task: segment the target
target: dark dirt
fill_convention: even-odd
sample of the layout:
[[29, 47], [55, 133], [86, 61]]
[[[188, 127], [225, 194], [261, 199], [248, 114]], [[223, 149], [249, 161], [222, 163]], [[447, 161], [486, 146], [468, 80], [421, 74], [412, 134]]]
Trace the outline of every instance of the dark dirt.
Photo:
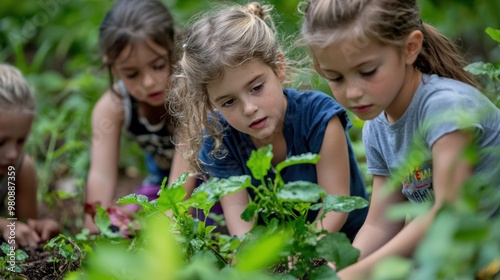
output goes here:
[[[51, 280], [56, 279], [63, 279], [65, 274], [69, 272], [78, 270], [80, 265], [79, 261], [72, 261], [65, 258], [54, 252], [43, 249], [44, 244], [40, 244], [37, 248], [21, 248], [28, 254], [28, 259], [19, 264], [22, 272], [5, 279]], [[70, 198], [62, 200], [55, 200], [53, 204], [49, 207], [47, 203], [42, 203], [39, 208], [39, 217], [51, 218], [59, 222], [63, 227], [65, 234], [74, 235], [80, 232], [83, 221], [83, 198]], [[115, 198], [118, 199], [132, 192], [136, 187], [140, 185], [142, 178], [138, 177], [131, 178], [123, 175], [118, 180], [118, 186], [115, 192]], [[57, 259], [57, 262], [49, 261], [52, 259]]]

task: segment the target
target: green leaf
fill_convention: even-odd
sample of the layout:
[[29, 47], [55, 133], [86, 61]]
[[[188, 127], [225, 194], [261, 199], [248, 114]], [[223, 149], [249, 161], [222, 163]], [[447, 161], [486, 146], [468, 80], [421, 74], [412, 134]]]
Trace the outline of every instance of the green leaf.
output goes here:
[[268, 145], [257, 150], [252, 151], [249, 159], [246, 164], [252, 173], [254, 177], [258, 180], [262, 180], [268, 173], [271, 168], [271, 161], [273, 157], [272, 150], [272, 145]]
[[148, 197], [144, 195], [138, 194], [130, 194], [126, 196], [119, 199], [118, 199], [117, 203], [120, 204], [133, 204], [140, 205], [146, 212], [151, 213], [157, 211], [157, 206], [148, 200]]
[[402, 258], [398, 257], [393, 257], [393, 256], [382, 260], [380, 263], [375, 266], [374, 272], [373, 279], [377, 280], [394, 279], [408, 279], [409, 274], [412, 267], [412, 264], [410, 260], [406, 260]]
[[276, 173], [279, 173], [283, 169], [290, 166], [300, 164], [315, 164], [319, 161], [320, 157], [319, 155], [311, 153], [306, 153], [288, 158], [284, 161], [277, 164], [276, 169]]
[[338, 270], [342, 269], [356, 262], [360, 254], [358, 250], [352, 246], [350, 241], [344, 233], [330, 233], [325, 236], [320, 240], [318, 241], [318, 245], [316, 246], [316, 250], [319, 256], [329, 261], [333, 262]]
[[99, 205], [96, 205], [96, 211], [97, 209], [94, 219], [94, 221], [99, 230], [102, 232], [108, 231], [111, 224], [111, 222], [109, 216], [107, 212], [104, 208]]
[[235, 267], [241, 271], [245, 271], [247, 272], [254, 271], [266, 268], [275, 263], [279, 259], [281, 250], [285, 247], [291, 235], [291, 233], [287, 231], [281, 231], [260, 237], [257, 241], [247, 244], [247, 246], [243, 247], [237, 256], [237, 262]]
[[0, 246], [0, 248], [4, 254], [6, 254], [10, 253], [10, 247], [11, 247], [7, 242], [3, 242]]
[[500, 43], [500, 30], [491, 28], [492, 27], [487, 27], [485, 31], [492, 39], [499, 43]]
[[252, 201], [250, 202], [249, 202], [247, 206], [241, 215], [241, 218], [246, 221], [250, 221], [254, 218], [255, 214], [258, 209], [258, 205]]
[[496, 69], [494, 65], [491, 63], [478, 62], [474, 62], [464, 67], [464, 69], [474, 75], [486, 75], [491, 78], [493, 77]]
[[[190, 172], [184, 172], [182, 175], [173, 182], [171, 188], [183, 187], [183, 186], [187, 180], [189, 173]], [[162, 185], [162, 189], [164, 188]]]
[[160, 191], [159, 196], [157, 200], [158, 206], [158, 211], [163, 212], [167, 210], [174, 209], [176, 208], [177, 203], [179, 203], [183, 201], [186, 195], [186, 192], [182, 185], [177, 185], [174, 187], [175, 186], [165, 188], [161, 190]]
[[366, 207], [370, 204], [366, 199], [356, 196], [348, 196], [332, 195], [328, 195], [324, 198], [323, 205], [324, 214], [331, 211], [340, 212], [350, 212], [357, 209], [361, 209]]
[[283, 188], [278, 191], [276, 195], [279, 199], [284, 201], [299, 202], [312, 202], [310, 203], [316, 202], [322, 197], [326, 195], [326, 193], [324, 189], [318, 185], [314, 183], [305, 181], [296, 181], [285, 184]]
[[309, 278], [309, 279], [314, 280], [334, 280], [339, 279], [335, 271], [327, 265], [325, 264], [311, 271]]
[[211, 201], [219, 201], [223, 196], [234, 193], [251, 186], [251, 177], [247, 175], [241, 176], [232, 176], [226, 179], [221, 179], [213, 178], [199, 186], [197, 189], [200, 191], [206, 192], [208, 195], [207, 199]]
[[18, 248], [15, 252], [15, 256], [16, 260], [21, 262], [25, 261], [28, 257], [28, 255], [23, 250], [19, 249]]
[[111, 223], [110, 218], [107, 212], [104, 208], [99, 205], [96, 205], [96, 214], [94, 217], [94, 221], [99, 230], [102, 235], [111, 238], [121, 237], [121, 235], [117, 233], [112, 232], [109, 227], [110, 227]]
[[146, 265], [143, 269], [144, 275], [139, 278], [146, 279], [157, 279], [161, 275], [163, 279], [174, 279], [175, 272], [178, 271], [182, 264], [181, 251], [173, 235], [170, 223], [164, 214], [160, 216], [150, 216], [146, 222], [145, 231], [145, 238], [148, 242], [145, 249], [144, 256]]

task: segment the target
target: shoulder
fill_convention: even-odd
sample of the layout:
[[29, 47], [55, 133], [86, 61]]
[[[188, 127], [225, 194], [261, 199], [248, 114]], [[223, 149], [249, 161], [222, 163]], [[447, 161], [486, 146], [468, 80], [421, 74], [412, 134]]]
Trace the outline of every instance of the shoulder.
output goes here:
[[34, 162], [32, 158], [28, 155], [24, 154], [22, 157], [20, 164], [18, 168], [20, 169], [18, 175], [18, 176], [27, 177], [35, 177], [36, 175], [36, 170]]
[[293, 100], [299, 102], [304, 105], [309, 104], [319, 104], [325, 102], [333, 104], [340, 106], [331, 96], [323, 92], [314, 90], [306, 90], [300, 91], [292, 88], [284, 89], [284, 93], [288, 98], [289, 100]]
[[110, 89], [106, 91], [96, 103], [93, 109], [93, 117], [103, 118], [107, 118], [112, 120], [116, 120], [123, 119], [124, 113], [124, 106], [123, 100], [115, 93]]
[[289, 105], [288, 104], [289, 110], [302, 110], [314, 114], [324, 111], [329, 111], [335, 114], [341, 112], [345, 112], [344, 108], [336, 102], [334, 98], [324, 92], [312, 90], [299, 91], [294, 89], [284, 89], [284, 93], [287, 97]]
[[424, 75], [421, 85], [418, 92], [421, 96], [422, 101], [422, 106], [431, 105], [442, 105], [443, 107], [471, 105], [479, 104], [485, 101], [485, 97], [479, 90], [472, 86], [462, 82], [448, 78], [441, 77], [436, 75]]

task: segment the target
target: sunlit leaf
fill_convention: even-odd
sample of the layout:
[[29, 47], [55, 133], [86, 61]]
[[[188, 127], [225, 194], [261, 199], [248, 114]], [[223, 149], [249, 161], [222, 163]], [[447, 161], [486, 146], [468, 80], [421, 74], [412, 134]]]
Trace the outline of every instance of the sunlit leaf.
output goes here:
[[485, 31], [492, 39], [499, 43], [500, 43], [500, 30], [491, 28], [492, 27], [487, 27]]
[[262, 236], [256, 241], [243, 248], [241, 252], [238, 253], [237, 258], [236, 268], [242, 271], [254, 271], [266, 268], [275, 263], [279, 258], [279, 253], [287, 243], [291, 233], [286, 231], [285, 232], [275, 233]]
[[380, 262], [375, 268], [373, 278], [374, 280], [397, 279], [407, 279], [411, 269], [412, 269], [412, 261], [408, 260], [398, 257], [388, 257]]
[[343, 269], [343, 268], [356, 262], [360, 254], [358, 250], [352, 246], [350, 241], [344, 233], [330, 233], [325, 236], [318, 241], [318, 245], [316, 246], [316, 250], [320, 257], [332, 262], [335, 264], [337, 270]]
[[281, 162], [276, 165], [276, 172], [278, 173], [283, 169], [290, 166], [300, 164], [315, 164], [319, 161], [320, 157], [319, 155], [311, 153], [308, 153], [299, 155], [295, 156], [292, 156]]
[[252, 174], [257, 180], [263, 179], [268, 173], [271, 167], [271, 161], [273, 157], [272, 150], [272, 145], [268, 145], [268, 146], [252, 151], [249, 159], [246, 163]]
[[317, 202], [322, 196], [326, 195], [326, 191], [317, 184], [305, 181], [295, 181], [286, 184], [283, 188], [278, 191], [276, 195], [279, 199], [284, 201], [303, 202]]
[[331, 195], [327, 195], [324, 199], [323, 204], [323, 208], [324, 212], [334, 211], [337, 212], [350, 212], [357, 209], [361, 209], [366, 207], [370, 204], [366, 199], [356, 196], [349, 196]]

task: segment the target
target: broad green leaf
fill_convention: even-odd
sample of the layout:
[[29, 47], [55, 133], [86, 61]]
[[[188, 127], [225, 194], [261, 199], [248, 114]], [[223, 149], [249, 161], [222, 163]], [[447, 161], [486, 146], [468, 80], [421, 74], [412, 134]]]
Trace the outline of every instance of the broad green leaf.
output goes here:
[[408, 279], [409, 274], [412, 268], [412, 261], [408, 260], [398, 257], [388, 257], [375, 266], [373, 277], [374, 280], [397, 279]]
[[255, 202], [251, 201], [251, 203], [250, 201], [241, 215], [241, 218], [246, 221], [250, 221], [254, 218], [255, 214], [258, 209], [258, 205]]
[[299, 155], [288, 158], [284, 161], [277, 164], [276, 168], [276, 172], [278, 173], [283, 169], [290, 166], [300, 164], [315, 164], [319, 161], [320, 157], [319, 155], [311, 153], [307, 153], [305, 154]]
[[272, 145], [268, 145], [257, 150], [252, 151], [249, 159], [246, 164], [252, 173], [254, 177], [258, 180], [262, 180], [268, 173], [271, 167], [271, 161], [273, 157], [272, 150]]
[[[173, 182], [171, 188], [182, 187], [184, 187], [183, 186], [187, 180], [189, 173], [190, 172], [184, 172], [182, 175]], [[162, 188], [163, 190], [163, 187]]]
[[17, 249], [15, 252], [15, 257], [17, 261], [21, 262], [25, 261], [28, 257], [27, 253], [24, 251], [20, 249]]
[[184, 205], [188, 208], [191, 207], [204, 210], [203, 211], [205, 216], [209, 215], [211, 209], [217, 201], [218, 200], [212, 199], [214, 198], [209, 199], [209, 194], [205, 191], [199, 190], [199, 188], [196, 188], [189, 199], [182, 203]]
[[0, 246], [0, 248], [4, 254], [6, 254], [10, 253], [11, 250], [10, 249], [11, 246], [6, 242], [3, 242]]
[[356, 262], [360, 254], [358, 250], [352, 246], [350, 241], [344, 233], [329, 233], [318, 241], [318, 245], [316, 246], [316, 250], [319, 256], [329, 261], [333, 262], [338, 270], [342, 269]]
[[175, 209], [177, 204], [183, 201], [186, 195], [186, 192], [182, 185], [178, 185], [174, 186], [165, 188], [161, 190], [160, 191], [159, 196], [157, 200], [158, 206], [158, 211], [163, 212], [167, 210], [174, 209]]
[[146, 222], [145, 231], [145, 239], [148, 240], [145, 250], [143, 258], [146, 258], [146, 266], [142, 271], [146, 274], [141, 278], [146, 279], [157, 279], [161, 274], [161, 279], [175, 279], [175, 272], [178, 271], [182, 264], [180, 249], [171, 231], [171, 227], [168, 219], [163, 216], [150, 216]]
[[478, 62], [474, 62], [464, 67], [464, 69], [474, 75], [486, 75], [490, 77], [494, 74], [496, 70], [495, 66], [491, 63]]
[[130, 194], [126, 196], [119, 199], [118, 199], [117, 203], [120, 204], [133, 204], [140, 205], [146, 212], [151, 213], [157, 211], [157, 205], [149, 201], [148, 200], [147, 196], [138, 194]]
[[215, 178], [208, 181], [204, 183], [199, 187], [200, 191], [207, 192], [208, 196], [207, 200], [219, 201], [221, 197], [230, 194], [237, 192], [250, 186], [251, 184], [251, 177], [247, 175], [240, 176], [232, 176], [226, 179], [219, 179]]
[[366, 199], [356, 196], [346, 196], [332, 195], [328, 195], [324, 198], [323, 205], [323, 209], [325, 213], [332, 211], [339, 212], [350, 212], [357, 209], [361, 209], [366, 207], [370, 204]]
[[325, 264], [311, 271], [309, 278], [309, 279], [314, 280], [335, 280], [339, 279], [335, 271], [327, 265]]
[[285, 247], [291, 234], [290, 232], [284, 231], [284, 232], [269, 234], [258, 238], [257, 241], [251, 243], [241, 249], [242, 251], [238, 253], [235, 267], [241, 271], [254, 271], [266, 268], [273, 264], [279, 259], [281, 250]]
[[96, 225], [101, 232], [105, 232], [109, 231], [109, 227], [111, 223], [109, 216], [107, 212], [104, 208], [99, 205], [96, 205], [96, 213], [94, 219], [94, 221]]
[[305, 181], [296, 181], [285, 184], [283, 188], [278, 191], [276, 195], [279, 199], [284, 201], [303, 202], [312, 202], [310, 203], [316, 202], [322, 197], [326, 194], [325, 190], [318, 185], [314, 183]]
[[492, 39], [499, 43], [500, 43], [500, 30], [491, 28], [492, 27], [487, 27], [485, 31]]

